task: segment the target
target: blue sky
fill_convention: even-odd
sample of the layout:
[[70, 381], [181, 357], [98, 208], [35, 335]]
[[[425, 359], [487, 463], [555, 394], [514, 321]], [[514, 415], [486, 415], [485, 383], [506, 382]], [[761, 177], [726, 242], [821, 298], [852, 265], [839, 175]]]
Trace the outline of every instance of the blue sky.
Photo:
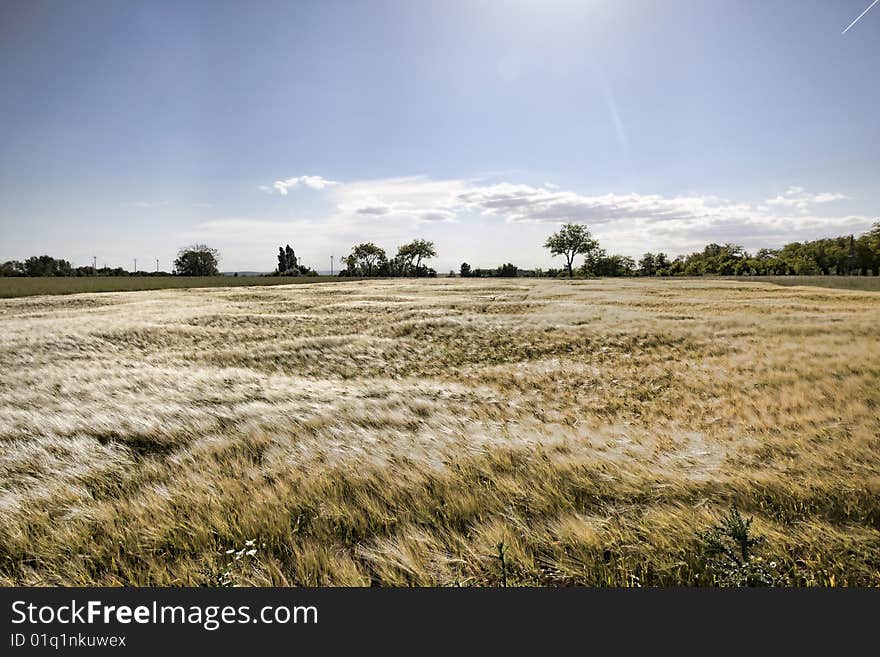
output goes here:
[[843, 36], [841, 32], [871, 0], [557, 0], [362, 2], [53, 2], [3, 0], [0, 14], [0, 261], [46, 252], [73, 261], [131, 267], [133, 259], [168, 269], [178, 247], [199, 240], [221, 249], [223, 270], [270, 270], [278, 243], [290, 243], [305, 263], [324, 270], [356, 242], [373, 240], [390, 251], [415, 236], [434, 240], [440, 255], [433, 264], [442, 272], [465, 262], [486, 267], [512, 261], [524, 267], [554, 264], [540, 244], [564, 220], [586, 222], [608, 251], [633, 255], [662, 249], [675, 256], [716, 240], [754, 248], [819, 236], [862, 232], [880, 215], [880, 5]]

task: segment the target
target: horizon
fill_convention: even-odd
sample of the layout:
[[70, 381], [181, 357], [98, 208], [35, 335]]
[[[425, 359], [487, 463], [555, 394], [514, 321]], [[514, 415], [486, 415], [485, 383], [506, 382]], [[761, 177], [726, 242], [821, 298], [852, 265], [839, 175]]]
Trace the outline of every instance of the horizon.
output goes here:
[[79, 3], [6, 2], [0, 9], [0, 84], [13, 91], [0, 109], [4, 148], [0, 163], [0, 262], [46, 253], [80, 266], [99, 264], [127, 269], [136, 261], [169, 270], [179, 248], [200, 241], [220, 250], [222, 271], [272, 271], [277, 245], [290, 243], [302, 263], [326, 271], [358, 242], [374, 242], [389, 252], [415, 237], [434, 241], [439, 255], [430, 264], [441, 274], [465, 262], [484, 269], [510, 261], [523, 269], [559, 267], [542, 244], [564, 222], [585, 223], [607, 251], [637, 258], [646, 251], [685, 256], [712, 242], [738, 244], [750, 251], [794, 241], [863, 233], [880, 217], [880, 129], [877, 122], [880, 88], [871, 83], [880, 63], [880, 14], [864, 0], [712, 3], [688, 1], [498, 2], [251, 3], [247, 8], [225, 3], [117, 3], [101, 0]]

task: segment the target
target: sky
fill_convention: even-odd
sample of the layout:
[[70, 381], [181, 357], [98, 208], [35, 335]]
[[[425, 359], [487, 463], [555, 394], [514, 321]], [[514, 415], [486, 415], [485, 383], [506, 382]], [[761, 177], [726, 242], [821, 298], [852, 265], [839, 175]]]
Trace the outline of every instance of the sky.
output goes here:
[[303, 263], [324, 271], [359, 242], [373, 241], [393, 255], [398, 245], [416, 238], [435, 241], [437, 271], [514, 263], [524, 268], [560, 266], [541, 245], [562, 222], [585, 223], [608, 252], [636, 256], [648, 251], [678, 255], [701, 249], [708, 242], [739, 244], [751, 250], [796, 240], [863, 232], [880, 217], [880, 5], [841, 35], [871, 0], [508, 0], [249, 2], [3, 0], [0, 4], [0, 261], [46, 253], [79, 264], [118, 266], [168, 270], [179, 247], [203, 242], [220, 250], [222, 271], [271, 271], [278, 245], [290, 243]]

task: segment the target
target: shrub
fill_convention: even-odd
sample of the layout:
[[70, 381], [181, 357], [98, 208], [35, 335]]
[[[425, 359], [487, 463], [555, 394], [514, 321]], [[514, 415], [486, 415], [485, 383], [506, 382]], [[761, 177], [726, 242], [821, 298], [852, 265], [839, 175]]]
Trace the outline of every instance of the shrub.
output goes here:
[[699, 533], [704, 556], [717, 585], [723, 587], [781, 586], [788, 582], [777, 572], [775, 561], [765, 562], [763, 558], [754, 554], [754, 550], [764, 543], [764, 537], [752, 535], [751, 528], [753, 518], [744, 519], [735, 506], [718, 524], [707, 531]]

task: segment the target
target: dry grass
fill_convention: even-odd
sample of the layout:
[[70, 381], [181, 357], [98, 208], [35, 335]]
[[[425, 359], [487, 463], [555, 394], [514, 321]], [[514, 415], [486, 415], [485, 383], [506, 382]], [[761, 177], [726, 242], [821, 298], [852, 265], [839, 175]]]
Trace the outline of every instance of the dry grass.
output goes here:
[[[509, 583], [540, 585], [688, 585], [713, 583], [695, 536], [735, 503], [768, 539], [763, 551], [795, 585], [878, 585], [880, 576], [880, 295], [866, 293], [719, 280], [441, 281], [380, 281], [264, 288], [176, 290], [17, 299], [0, 301], [0, 584], [491, 585], [501, 582], [498, 544], [503, 542]], [[243, 549], [251, 539], [256, 553], [239, 560], [226, 551]]]

